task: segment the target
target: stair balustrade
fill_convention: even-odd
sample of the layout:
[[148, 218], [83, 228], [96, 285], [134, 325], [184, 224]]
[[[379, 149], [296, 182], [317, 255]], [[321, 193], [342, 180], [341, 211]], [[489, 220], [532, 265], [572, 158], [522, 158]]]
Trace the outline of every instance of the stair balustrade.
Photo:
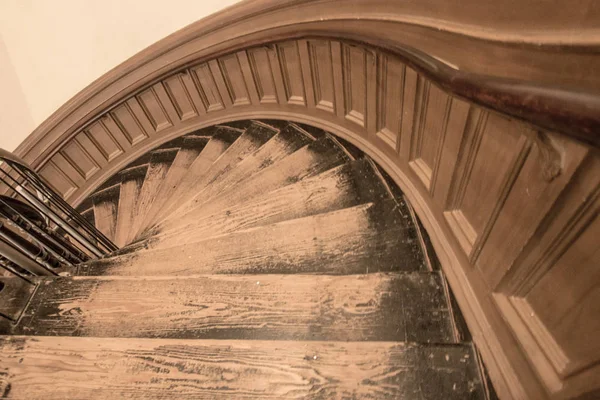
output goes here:
[[77, 264], [104, 256], [119, 248], [59, 196], [54, 189], [22, 160], [7, 151], [0, 149], [0, 184], [4, 194], [0, 195], [0, 268], [5, 271], [3, 275], [8, 277], [16, 276], [32, 284], [32, 277], [39, 276], [58, 275], [62, 272], [68, 272], [70, 268]]

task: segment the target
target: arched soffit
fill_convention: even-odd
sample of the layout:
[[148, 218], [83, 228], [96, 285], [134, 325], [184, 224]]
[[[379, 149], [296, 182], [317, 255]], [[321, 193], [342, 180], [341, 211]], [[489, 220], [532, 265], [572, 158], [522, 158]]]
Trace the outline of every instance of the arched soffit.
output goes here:
[[[585, 339], [565, 341], [551, 315], [540, 321], [520, 318], [534, 306], [526, 297], [561, 260], [545, 256], [558, 247], [565, 252], [587, 238], [587, 232], [597, 228], [598, 196], [600, 89], [599, 35], [593, 23], [600, 20], [600, 10], [590, 1], [584, 12], [575, 7], [547, 14], [548, 3], [525, 5], [515, 1], [465, 0], [458, 9], [441, 0], [425, 0], [420, 2], [354, 1], [267, 1], [242, 3], [190, 26], [157, 43], [100, 78], [57, 111], [16, 150], [75, 206], [112, 174], [143, 153], [175, 137], [206, 126], [239, 119], [274, 118], [301, 122], [323, 128], [352, 142], [376, 160], [404, 190], [426, 228], [501, 398], [564, 398], [588, 392], [600, 370], [594, 351], [570, 347], [572, 343], [589, 343]], [[551, 345], [560, 349], [562, 359], [543, 352]], [[570, 307], [593, 309], [592, 305], [565, 302]], [[554, 238], [552, 231], [567, 232]]]
[[597, 94], [600, 90], [600, 59], [597, 55], [600, 42], [600, 7], [592, 0], [581, 0], [577, 7], [558, 0], [523, 4], [519, 1], [465, 0], [458, 7], [444, 0], [408, 1], [391, 2], [382, 0], [348, 0], [343, 3], [328, 0], [245, 1], [187, 27], [151, 46], [98, 79], [58, 110], [23, 142], [15, 152], [35, 167], [46, 162], [63, 141], [111, 107], [164, 76], [187, 66], [256, 45], [309, 36], [319, 36], [350, 40], [387, 50], [449, 92], [473, 102], [533, 122], [537, 125], [572, 135], [587, 143], [599, 145], [600, 103]]

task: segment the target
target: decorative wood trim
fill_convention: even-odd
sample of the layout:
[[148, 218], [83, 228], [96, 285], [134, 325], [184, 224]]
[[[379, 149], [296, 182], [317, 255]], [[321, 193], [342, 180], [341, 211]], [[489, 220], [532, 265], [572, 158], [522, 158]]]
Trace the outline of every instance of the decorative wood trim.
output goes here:
[[[508, 314], [494, 300], [515, 276], [523, 276], [527, 285], [534, 285], [552, 269], [552, 265], [533, 271], [524, 260], [548, 254], [547, 243], [536, 245], [534, 239], [512, 254], [495, 251], [489, 236], [502, 220], [505, 224], [513, 218], [505, 208], [517, 180], [539, 187], [563, 180], [564, 189], [549, 191], [550, 202], [591, 183], [578, 181], [566, 172], [566, 160], [574, 157], [577, 140], [595, 158], [600, 144], [600, 82], [599, 31], [600, 11], [590, 7], [587, 15], [567, 9], [547, 19], [547, 3], [513, 7], [505, 1], [467, 0], [460, 8], [446, 7], [438, 0], [419, 2], [392, 2], [380, 0], [348, 0], [348, 7], [340, 7], [339, 2], [308, 0], [264, 0], [239, 4], [184, 29], [145, 50], [93, 83], [44, 122], [15, 152], [37, 170], [73, 204], [78, 204], [105, 180], [138, 156], [173, 138], [206, 126], [240, 119], [265, 118], [292, 120], [326, 129], [356, 145], [380, 164], [401, 187], [425, 226], [501, 398], [552, 398], [599, 389], [582, 382], [588, 371], [578, 376], [580, 383], [557, 390], [523, 348], [528, 342], [516, 332]], [[465, 194], [474, 178], [489, 177], [498, 196], [491, 200], [475, 190], [473, 202], [481, 195], [487, 211], [462, 207]], [[549, 174], [525, 175], [522, 168], [533, 140], [543, 150]], [[482, 254], [516, 259], [507, 271], [492, 273], [476, 264]], [[481, 168], [494, 146], [484, 140], [492, 140], [502, 149], [504, 159], [514, 161], [511, 166], [502, 165], [504, 173]], [[433, 107], [421, 93], [424, 86], [442, 90], [446, 107]], [[554, 142], [545, 140], [549, 129], [560, 134], [567, 146], [554, 147]], [[537, 221], [534, 231], [540, 232], [552, 224], [553, 212]], [[387, 85], [391, 73], [401, 78], [401, 85]], [[525, 212], [536, 213], [535, 205], [522, 200]], [[558, 247], [574, 244], [558, 235]], [[542, 131], [537, 141], [525, 132]], [[427, 116], [436, 117], [436, 124], [427, 125]]]

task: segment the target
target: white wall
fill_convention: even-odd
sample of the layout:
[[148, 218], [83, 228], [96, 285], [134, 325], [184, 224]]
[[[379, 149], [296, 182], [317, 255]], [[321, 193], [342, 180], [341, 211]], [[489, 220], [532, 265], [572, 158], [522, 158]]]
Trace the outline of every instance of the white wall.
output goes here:
[[37, 126], [74, 95], [103, 74], [151, 44], [189, 24], [234, 3], [239, 0], [0, 0], [0, 108], [0, 147], [12, 151]]

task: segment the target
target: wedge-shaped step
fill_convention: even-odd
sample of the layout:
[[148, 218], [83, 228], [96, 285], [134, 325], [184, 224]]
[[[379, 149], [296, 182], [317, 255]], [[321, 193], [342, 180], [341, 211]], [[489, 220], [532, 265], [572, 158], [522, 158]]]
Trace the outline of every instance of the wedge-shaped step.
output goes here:
[[250, 229], [165, 249], [141, 250], [137, 252], [89, 262], [80, 266], [79, 273], [83, 275], [133, 275], [137, 276], [206, 274], [221, 273], [301, 273], [306, 272], [340, 274], [366, 273], [384, 271], [414, 271], [423, 269], [423, 260], [417, 243], [409, 236], [393, 199], [375, 204], [371, 203], [333, 212]]
[[370, 163], [366, 160], [360, 160], [339, 166], [314, 177], [305, 179], [272, 192], [266, 193], [251, 201], [233, 207], [225, 211], [189, 220], [188, 224], [153, 237], [144, 243], [139, 243], [136, 248], [144, 247], [151, 248], [164, 248], [195, 241], [204, 238], [250, 228], [333, 211], [371, 202], [376, 202], [390, 198], [385, 186], [375, 173]]
[[136, 236], [146, 216], [158, 194], [170, 167], [178, 152], [178, 148], [162, 149], [153, 151], [145, 177], [136, 203], [135, 210], [129, 236], [127, 242], [132, 241]]
[[211, 134], [212, 137], [200, 153], [190, 165], [186, 173], [181, 179], [176, 189], [170, 193], [170, 199], [159, 213], [153, 218], [158, 221], [165, 215], [167, 215], [181, 204], [181, 199], [190, 193], [194, 192], [195, 184], [202, 179], [212, 165], [239, 137], [243, 132], [234, 128], [218, 126], [199, 132], [203, 134]]
[[184, 205], [178, 209], [176, 214], [183, 214], [193, 208], [209, 201], [225, 190], [230, 188], [291, 154], [314, 141], [315, 139], [295, 126], [290, 124], [283, 129], [266, 143], [251, 154], [247, 155], [244, 159], [228, 171], [215, 178], [208, 183], [205, 188], [194, 195], [190, 204]]
[[116, 184], [97, 192], [92, 196], [94, 220], [96, 228], [110, 240], [114, 240], [116, 231], [118, 212], [118, 206], [120, 190], [120, 184]]
[[238, 185], [224, 191], [217, 197], [207, 204], [203, 204], [198, 200], [199, 206], [182, 215], [177, 218], [173, 218], [158, 225], [155, 231], [165, 231], [177, 226], [185, 225], [191, 220], [220, 211], [225, 211], [236, 205], [247, 203], [255, 198], [283, 187], [316, 175], [340, 165], [348, 161], [346, 156], [329, 138], [323, 138], [306, 146], [255, 174]]
[[209, 141], [211, 137], [194, 135], [188, 135], [181, 141], [181, 147], [169, 169], [151, 207], [147, 213], [145, 219], [140, 227], [140, 231], [146, 229], [154, 218], [164, 207], [171, 199], [171, 193], [176, 190], [181, 180], [186, 174], [191, 165]]
[[470, 345], [423, 345], [385, 342], [349, 342], [225, 341], [206, 340], [83, 338], [13, 336], [0, 338], [0, 392], [8, 399], [48, 400], [57, 399], [92, 399], [145, 398], [154, 399], [177, 398], [212, 399], [304, 399], [359, 398], [376, 399], [463, 400], [469, 398], [483, 398], [482, 385]]
[[115, 238], [114, 243], [120, 247], [125, 245], [128, 239], [132, 234], [131, 230], [134, 222], [136, 207], [145, 177], [148, 169], [148, 164], [140, 166], [129, 168], [120, 172], [121, 180], [121, 184], [118, 205], [117, 220]]
[[77, 278], [62, 278], [43, 281], [20, 322], [10, 333], [49, 336], [147, 337], [221, 339], [333, 340], [346, 341], [406, 341], [424, 337], [431, 342], [442, 343], [453, 342], [452, 329], [440, 277], [437, 273], [408, 273], [337, 276], [315, 275], [252, 275], [236, 276], [218, 275], [172, 278], [168, 277], [130, 278], [101, 277]]

